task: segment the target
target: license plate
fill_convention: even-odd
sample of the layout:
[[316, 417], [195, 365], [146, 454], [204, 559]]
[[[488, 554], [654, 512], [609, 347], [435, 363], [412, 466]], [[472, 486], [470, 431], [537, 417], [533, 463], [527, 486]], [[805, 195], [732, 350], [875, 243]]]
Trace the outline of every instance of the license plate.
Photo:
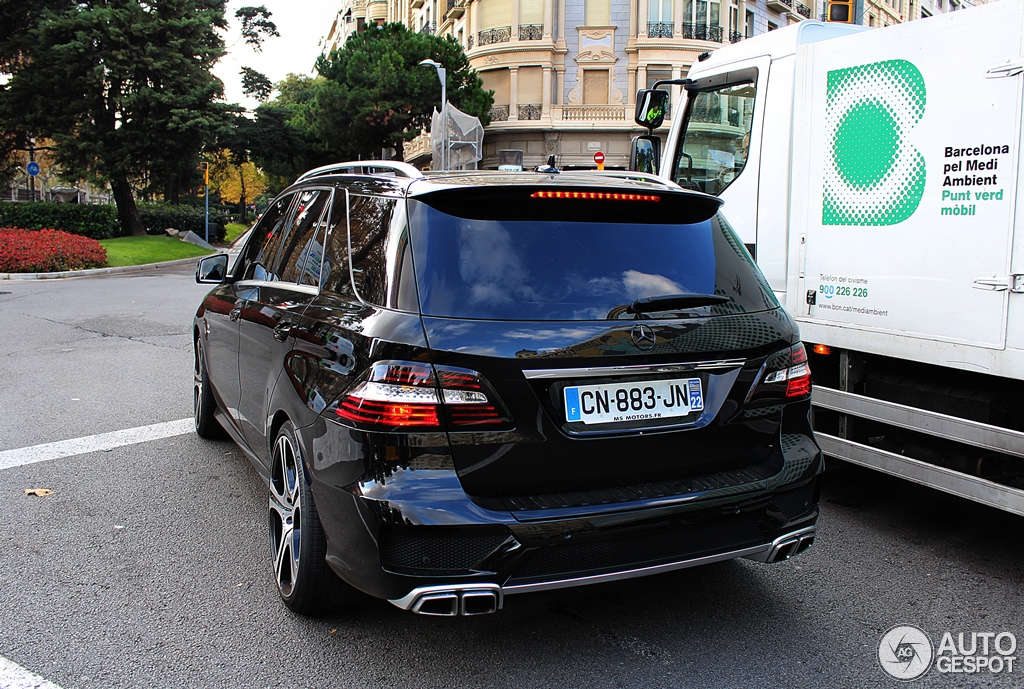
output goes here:
[[567, 387], [564, 391], [564, 396], [567, 421], [588, 424], [598, 424], [660, 419], [684, 416], [704, 409], [701, 381], [699, 378], [663, 380]]

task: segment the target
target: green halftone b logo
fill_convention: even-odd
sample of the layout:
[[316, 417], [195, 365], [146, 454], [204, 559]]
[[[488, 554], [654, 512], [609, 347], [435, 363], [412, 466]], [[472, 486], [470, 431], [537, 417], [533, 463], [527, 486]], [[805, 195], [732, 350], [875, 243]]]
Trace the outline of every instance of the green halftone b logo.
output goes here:
[[915, 212], [922, 198], [926, 179], [925, 162], [920, 152], [906, 141], [906, 136], [922, 117], [926, 102], [926, 88], [920, 71], [909, 61], [891, 60], [827, 72], [826, 130], [830, 137], [830, 158], [825, 163], [822, 223], [826, 225], [893, 225], [904, 221]]

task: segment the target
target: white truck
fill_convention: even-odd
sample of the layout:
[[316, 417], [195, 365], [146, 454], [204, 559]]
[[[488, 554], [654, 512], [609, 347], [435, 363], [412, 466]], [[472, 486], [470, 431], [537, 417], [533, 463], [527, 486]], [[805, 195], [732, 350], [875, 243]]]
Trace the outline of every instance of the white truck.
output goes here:
[[656, 171], [660, 142], [654, 133], [668, 94], [645, 90], [638, 94], [637, 121], [652, 132], [634, 141], [634, 167], [722, 197], [724, 214], [756, 260], [779, 299], [799, 323], [813, 358], [815, 432], [825, 453], [1024, 516], [1024, 202], [1017, 202], [1024, 168], [1021, 160], [1024, 0], [1002, 1], [879, 30], [809, 21], [703, 54], [684, 81], [671, 82], [683, 91]]

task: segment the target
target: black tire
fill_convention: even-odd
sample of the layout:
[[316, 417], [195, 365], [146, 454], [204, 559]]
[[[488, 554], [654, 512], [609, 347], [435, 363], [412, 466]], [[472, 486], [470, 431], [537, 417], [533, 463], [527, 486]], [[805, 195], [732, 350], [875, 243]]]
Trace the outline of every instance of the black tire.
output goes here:
[[205, 358], [201, 342], [196, 339], [194, 347], [194, 422], [196, 433], [204, 439], [221, 439], [225, 437], [225, 431], [215, 417], [215, 413], [217, 406], [210, 384], [205, 362]]
[[326, 541], [312, 494], [292, 424], [286, 421], [278, 432], [273, 447], [270, 488], [269, 513], [269, 530], [275, 583], [284, 604], [293, 611], [305, 615], [317, 615], [339, 611], [352, 605], [358, 598], [358, 592], [339, 578], [326, 563]]

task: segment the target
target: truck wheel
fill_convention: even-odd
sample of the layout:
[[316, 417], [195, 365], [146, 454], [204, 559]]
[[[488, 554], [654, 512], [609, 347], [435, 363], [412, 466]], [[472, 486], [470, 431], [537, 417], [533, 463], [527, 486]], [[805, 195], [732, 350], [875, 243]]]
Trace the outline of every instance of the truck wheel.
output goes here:
[[270, 486], [269, 513], [269, 527], [275, 580], [280, 596], [287, 607], [300, 614], [312, 615], [332, 612], [350, 606], [357, 598], [357, 591], [341, 580], [325, 562], [326, 542], [291, 422], [286, 422], [278, 432], [273, 449]]

